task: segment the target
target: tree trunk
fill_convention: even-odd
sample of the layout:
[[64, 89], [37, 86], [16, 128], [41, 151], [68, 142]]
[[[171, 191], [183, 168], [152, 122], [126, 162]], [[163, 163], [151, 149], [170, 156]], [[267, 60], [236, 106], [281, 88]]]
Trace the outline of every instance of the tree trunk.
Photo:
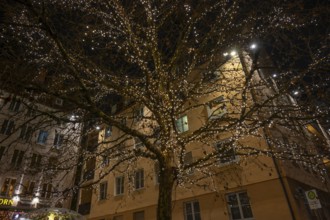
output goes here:
[[169, 166], [164, 167], [160, 166], [159, 185], [158, 208], [157, 206], [157, 220], [171, 220], [172, 218], [172, 191], [175, 178], [175, 174], [173, 168]]

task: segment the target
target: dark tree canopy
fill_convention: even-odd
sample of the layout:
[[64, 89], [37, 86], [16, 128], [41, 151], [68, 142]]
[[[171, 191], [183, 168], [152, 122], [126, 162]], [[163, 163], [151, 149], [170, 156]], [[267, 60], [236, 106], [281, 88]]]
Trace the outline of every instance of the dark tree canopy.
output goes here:
[[[1, 89], [17, 93], [21, 96], [40, 101], [36, 94], [61, 98], [66, 104], [62, 110], [76, 115], [75, 119], [61, 118], [67, 122], [110, 125], [123, 132], [122, 136], [102, 144], [109, 146], [93, 155], [110, 154], [112, 158], [121, 158], [117, 163], [123, 163], [141, 158], [158, 162], [160, 167], [160, 183], [158, 219], [170, 219], [172, 187], [175, 181], [182, 183], [196, 181], [216, 174], [211, 164], [220, 157], [230, 157], [229, 147], [235, 146], [241, 156], [266, 155], [283, 159], [319, 161], [323, 154], [306, 155], [302, 153], [298, 156], [282, 149], [291, 144], [274, 138], [278, 133], [267, 132], [275, 123], [284, 131], [300, 132], [295, 128], [311, 123], [326, 124], [329, 117], [329, 39], [328, 4], [324, 1], [256, 1], [232, 0], [184, 1], [174, 0], [162, 1], [140, 0], [78, 1], [50, 0], [43, 1], [23, 0], [7, 1], [0, 2], [0, 38], [1, 48], [0, 61], [3, 67], [1, 74]], [[215, 107], [225, 113], [219, 117], [200, 118], [201, 126], [183, 135], [177, 125], [180, 116], [205, 108], [211, 109]], [[262, 132], [269, 134], [268, 141], [280, 148], [264, 150], [254, 146], [245, 146], [239, 142], [245, 136], [261, 137]], [[188, 164], [183, 163], [187, 148], [194, 143], [203, 144], [203, 156]], [[134, 126], [135, 109], [142, 105], [150, 112], [143, 116], [143, 129]], [[133, 137], [139, 139], [145, 146], [144, 150], [121, 149], [124, 143]], [[220, 155], [212, 146], [219, 136], [227, 138], [231, 136], [221, 147]], [[201, 171], [197, 180], [186, 174], [193, 167]], [[211, 100], [210, 96], [221, 93], [224, 98]], [[91, 155], [83, 151], [82, 159]], [[104, 176], [115, 169], [116, 163]], [[125, 103], [125, 108], [120, 108], [120, 103]], [[118, 109], [111, 112], [116, 103]], [[296, 100], [291, 99], [296, 94]]]

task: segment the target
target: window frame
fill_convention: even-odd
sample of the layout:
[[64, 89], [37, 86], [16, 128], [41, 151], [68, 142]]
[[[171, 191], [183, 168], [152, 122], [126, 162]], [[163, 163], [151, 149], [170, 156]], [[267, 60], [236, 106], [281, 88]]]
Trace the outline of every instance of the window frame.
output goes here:
[[208, 120], [212, 120], [222, 118], [227, 112], [226, 107], [224, 103], [225, 98], [221, 95], [207, 102], [206, 108], [207, 112]]
[[21, 101], [15, 97], [16, 98], [13, 98], [9, 105], [8, 110], [14, 112], [18, 112], [21, 104]]
[[179, 117], [175, 122], [176, 129], [178, 133], [183, 133], [189, 131], [189, 125], [188, 116], [186, 115], [182, 115], [184, 116]]
[[[198, 200], [194, 200], [190, 201], [184, 202], [184, 219], [187, 220], [201, 220], [201, 212], [200, 205]], [[190, 205], [191, 211], [191, 213], [188, 213], [187, 210], [187, 205]], [[195, 208], [195, 204], [198, 204], [198, 209], [200, 210], [196, 211]], [[189, 216], [190, 214], [192, 218], [189, 218]]]
[[25, 124], [23, 126], [22, 124], [21, 131], [19, 137], [19, 138], [23, 140], [28, 141], [31, 139], [33, 133], [33, 129], [32, 126]]
[[100, 188], [99, 193], [99, 199], [100, 201], [108, 199], [107, 198], [107, 194], [108, 182], [106, 181], [102, 182], [101, 182], [99, 186], [100, 187], [99, 190]]
[[16, 186], [17, 179], [13, 178], [5, 178], [5, 180], [2, 185], [1, 188], [0, 194], [1, 196], [5, 196], [12, 197], [14, 195]]
[[141, 220], [141, 216], [137, 216], [141, 214], [142, 214], [142, 220], [146, 219], [145, 218], [145, 211], [143, 210], [141, 211], [139, 211], [133, 212], [133, 220]]
[[37, 138], [37, 142], [35, 143], [39, 144], [44, 145], [47, 143], [48, 135], [49, 137], [49, 132], [45, 130], [40, 130]]
[[133, 137], [134, 143], [134, 148], [137, 149], [142, 148], [144, 146], [142, 142], [139, 138], [135, 137]]
[[43, 183], [42, 188], [40, 195], [41, 198], [49, 199], [52, 198], [52, 191], [53, 187], [51, 183]]
[[[228, 211], [230, 216], [230, 220], [254, 220], [253, 213], [251, 205], [249, 195], [248, 197], [247, 191], [237, 191], [239, 192], [234, 192], [226, 194], [226, 199]], [[243, 205], [249, 207], [249, 211], [251, 212], [252, 217], [246, 217], [245, 218], [243, 208], [242, 210]], [[235, 195], [237, 203], [238, 204], [234, 207], [230, 204], [229, 197], [233, 195]], [[240, 218], [233, 218], [232, 208], [238, 208], [240, 216]], [[243, 204], [242, 206], [242, 200], [241, 202], [240, 194], [245, 194], [247, 199], [248, 199], [248, 204]]]
[[123, 175], [121, 176], [116, 176], [115, 178], [115, 182], [114, 186], [115, 196], [119, 196], [124, 194], [125, 189], [124, 188], [125, 179]]
[[[184, 156], [183, 161], [185, 166], [186, 165], [194, 162], [194, 157], [193, 159], [192, 151], [189, 151], [185, 153]], [[194, 171], [193, 167], [192, 167], [188, 169], [187, 168], [186, 172], [189, 176], [190, 175], [194, 173]]]
[[25, 151], [20, 150], [16, 149], [15, 149], [12, 156], [11, 161], [11, 166], [12, 166], [17, 169], [18, 168], [22, 165], [23, 160], [25, 152]]
[[32, 168], [36, 168], [40, 166], [42, 159], [42, 155], [35, 153], [33, 153], [31, 159], [30, 167]]
[[138, 122], [142, 120], [144, 116], [144, 107], [142, 106], [140, 107], [138, 107], [133, 109], [133, 120], [134, 122]]
[[[222, 149], [218, 147], [221, 143], [225, 143], [231, 141], [226, 139], [224, 140], [219, 141], [214, 144], [215, 150], [216, 150], [218, 155], [219, 155], [219, 158], [217, 158], [218, 163], [223, 166], [233, 164], [238, 162], [239, 160], [239, 156], [236, 155], [236, 152], [235, 147], [232, 146], [228, 149]], [[222, 153], [229, 154], [233, 154], [227, 157], [221, 158], [220, 157], [220, 156]], [[221, 152], [222, 151], [224, 152]]]
[[13, 120], [5, 119], [3, 122], [1, 129], [1, 132], [0, 133], [6, 135], [10, 135], [12, 134], [15, 127], [15, 121]]
[[4, 146], [0, 146], [0, 160], [1, 162], [2, 158], [4, 155], [6, 151], [6, 147]]
[[63, 134], [59, 132], [55, 132], [54, 140], [53, 145], [55, 148], [59, 149], [63, 144], [64, 138], [64, 134]]
[[139, 190], [144, 188], [144, 169], [139, 169], [135, 171], [134, 174], [134, 188], [135, 190]]

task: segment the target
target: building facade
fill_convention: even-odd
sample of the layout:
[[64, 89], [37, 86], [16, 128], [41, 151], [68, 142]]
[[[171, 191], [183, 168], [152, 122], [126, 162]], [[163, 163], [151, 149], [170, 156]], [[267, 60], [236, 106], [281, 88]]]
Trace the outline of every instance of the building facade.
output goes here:
[[[252, 155], [240, 154], [240, 146], [257, 148], [264, 151], [276, 149], [278, 153], [288, 150], [287, 146], [300, 145], [297, 149], [291, 147], [289, 155], [303, 155], [298, 152], [301, 148], [308, 153], [316, 152], [322, 148], [315, 145], [324, 145], [317, 141], [313, 141], [314, 134], [307, 128], [312, 125], [297, 126], [297, 129], [289, 129], [276, 123], [266, 128], [261, 128], [252, 134], [247, 134], [238, 138], [235, 147], [227, 148], [226, 152], [221, 151], [234, 133], [226, 132], [216, 136], [210, 146], [217, 150], [219, 154], [226, 153], [226, 157], [220, 157], [212, 162], [210, 169], [217, 175], [212, 175], [200, 181], [194, 181], [201, 175], [202, 169], [193, 167], [185, 172], [186, 180], [184, 184], [177, 182], [174, 187], [172, 207], [172, 219], [177, 220], [225, 219], [232, 220], [243, 219], [247, 220], [258, 219], [330, 219], [330, 197], [328, 179], [326, 168], [322, 161], [313, 161], [321, 164], [323, 172], [299, 161], [299, 158], [282, 158], [264, 154]], [[149, 220], [156, 219], [159, 187], [159, 166], [154, 160], [138, 157], [133, 160], [120, 161], [120, 151], [117, 157], [112, 155], [117, 153], [112, 151], [113, 146], [120, 145], [123, 153], [127, 150], [144, 152], [144, 146], [138, 138], [121, 138], [124, 132], [108, 125], [103, 127], [98, 134], [98, 144], [96, 156], [86, 163], [84, 172], [94, 173], [90, 179], [84, 182], [85, 186], [80, 190], [79, 211], [91, 220]], [[177, 118], [176, 123], [177, 130], [182, 134], [193, 132], [204, 125], [206, 121], [222, 117], [233, 109], [235, 101], [225, 103], [224, 96], [220, 94], [213, 94], [198, 100], [202, 105]], [[120, 111], [112, 112], [119, 115], [132, 115], [121, 122], [144, 129], [149, 126], [142, 126], [147, 122], [143, 119], [151, 117], [152, 113], [144, 106], [133, 104]], [[223, 71], [228, 73], [229, 84], [236, 88], [244, 76], [240, 62], [237, 58], [228, 63]], [[211, 151], [210, 147], [205, 147], [200, 143], [188, 145], [182, 162], [188, 164], [203, 156], [205, 151]], [[263, 84], [254, 95], [260, 100], [273, 90]], [[260, 75], [254, 77], [254, 82], [260, 82]], [[278, 101], [289, 102], [286, 96]], [[313, 207], [311, 199], [317, 204]], [[238, 94], [228, 95], [232, 97]]]
[[26, 211], [30, 211], [38, 208], [53, 207], [59, 207], [70, 208], [70, 190], [73, 186], [74, 166], [76, 162], [74, 155], [76, 154], [79, 141], [80, 124], [60, 123], [57, 119], [68, 117], [62, 113], [54, 114], [52, 118], [46, 115], [50, 112], [61, 112], [57, 110], [62, 108], [63, 102], [61, 99], [48, 100], [47, 105], [39, 103], [33, 103], [29, 100], [1, 90], [1, 98], [0, 102], [1, 110], [0, 121], [1, 119], [0, 144], [0, 202], [1, 200], [0, 208], [3, 219], [20, 213]]

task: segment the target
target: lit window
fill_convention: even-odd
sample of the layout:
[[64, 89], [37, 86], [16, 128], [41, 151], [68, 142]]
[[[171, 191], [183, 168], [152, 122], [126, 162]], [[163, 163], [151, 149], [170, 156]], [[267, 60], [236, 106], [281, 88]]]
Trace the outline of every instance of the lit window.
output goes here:
[[185, 116], [183, 116], [180, 118], [176, 120], [176, 127], [178, 132], [180, 133], [185, 132], [189, 130], [188, 123], [188, 118], [186, 114]]
[[253, 215], [248, 196], [246, 192], [239, 192], [237, 193], [232, 193], [227, 195], [227, 200], [228, 206], [232, 220], [251, 220], [253, 219]]
[[144, 170], [142, 169], [135, 171], [134, 182], [135, 189], [140, 189], [144, 187]]
[[116, 177], [115, 180], [115, 193], [116, 195], [120, 195], [124, 194], [124, 176], [118, 176], [120, 177]]
[[199, 203], [198, 201], [190, 201], [192, 202], [188, 202], [184, 203], [184, 210], [185, 220], [201, 220], [200, 212], [200, 208]]
[[54, 147], [58, 148], [62, 146], [64, 138], [64, 135], [57, 132], [55, 133], [54, 144], [53, 142]]
[[48, 132], [43, 130], [40, 130], [37, 140], [37, 143], [40, 144], [46, 144], [46, 143], [48, 136]]
[[19, 102], [21, 101], [15, 98], [11, 101], [11, 102], [9, 106], [9, 110], [12, 111], [13, 111], [17, 112], [19, 110], [21, 102]]
[[223, 96], [221, 96], [212, 100], [207, 103], [207, 110], [208, 118], [212, 120], [213, 119], [217, 119], [222, 117], [226, 112], [226, 108], [224, 103], [224, 99]]
[[111, 126], [107, 126], [105, 129], [105, 133], [104, 137], [107, 138], [111, 136], [112, 132], [112, 127]]
[[138, 212], [134, 212], [133, 215], [133, 220], [144, 220], [144, 211], [140, 211]]
[[19, 168], [22, 163], [25, 152], [25, 151], [18, 150], [14, 150], [14, 151], [11, 162], [12, 167], [17, 168]]
[[16, 179], [6, 178], [2, 186], [1, 191], [1, 196], [12, 197], [14, 193], [16, 183]]
[[12, 120], [4, 120], [3, 125], [2, 123], [1, 134], [5, 134], [8, 135], [12, 134], [15, 124], [14, 126], [14, 121]]
[[100, 200], [105, 200], [107, 197], [107, 182], [104, 182], [100, 183], [100, 194], [99, 196]]
[[222, 164], [228, 164], [234, 162], [238, 160], [238, 158], [236, 155], [235, 148], [229, 142], [229, 140], [223, 140], [225, 141], [221, 141], [215, 144], [215, 147], [218, 153], [219, 163]]
[[23, 125], [21, 129], [21, 132], [19, 138], [26, 141], [29, 141], [32, 135], [33, 131], [32, 127], [27, 125]]

